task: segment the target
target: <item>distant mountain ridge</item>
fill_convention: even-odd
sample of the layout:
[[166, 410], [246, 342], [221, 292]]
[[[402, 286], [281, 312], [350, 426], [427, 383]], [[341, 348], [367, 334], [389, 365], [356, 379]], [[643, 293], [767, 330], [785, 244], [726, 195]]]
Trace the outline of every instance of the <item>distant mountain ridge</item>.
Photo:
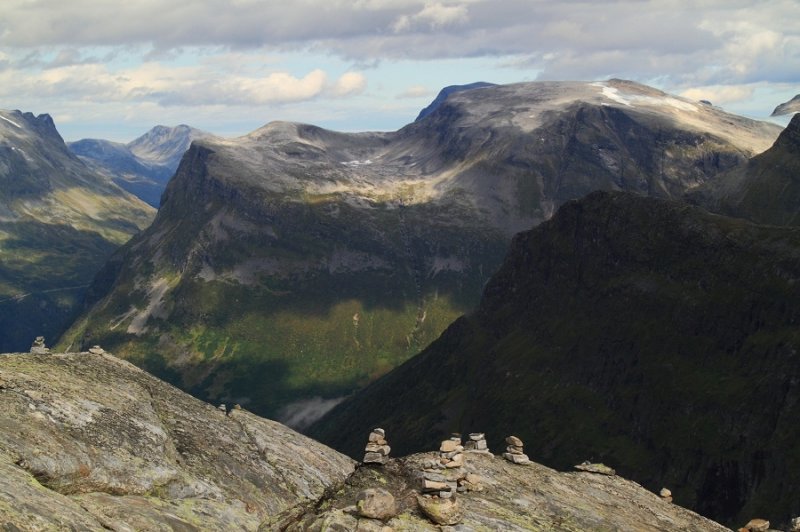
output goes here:
[[52, 342], [71, 319], [91, 279], [112, 252], [151, 221], [154, 210], [101, 175], [93, 171], [69, 151], [50, 116], [0, 110], [0, 350], [25, 349], [37, 335], [45, 335]]
[[126, 144], [98, 139], [83, 139], [68, 144], [71, 151], [77, 155], [88, 165], [97, 171], [107, 176], [120, 186], [156, 208], [159, 206], [161, 195], [168, 181], [176, 171], [181, 158], [193, 140], [213, 137], [210, 133], [183, 124], [174, 127], [156, 126], [143, 135]]
[[64, 349], [99, 343], [205, 399], [240, 402], [258, 413], [286, 419], [309, 419], [306, 410], [334, 403], [412, 356], [477, 303], [482, 285], [500, 263], [513, 234], [547, 220], [562, 203], [599, 189], [629, 191], [675, 199], [770, 146], [781, 131], [777, 126], [732, 115], [630, 81], [612, 80], [598, 83], [570, 82], [521, 83], [452, 93], [429, 116], [391, 133], [340, 133], [305, 124], [274, 122], [238, 139], [209, 139], [193, 142], [163, 196], [164, 202], [154, 223], [112, 258], [90, 289], [92, 307], [60, 341]]

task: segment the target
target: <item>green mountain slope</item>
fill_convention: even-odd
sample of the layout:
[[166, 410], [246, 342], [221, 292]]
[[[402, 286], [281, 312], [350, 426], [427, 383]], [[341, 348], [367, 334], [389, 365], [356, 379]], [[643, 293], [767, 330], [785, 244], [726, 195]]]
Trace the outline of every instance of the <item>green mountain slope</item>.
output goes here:
[[506, 260], [487, 285], [478, 311], [453, 323], [427, 350], [339, 405], [309, 430], [314, 437], [354, 456], [361, 450], [359, 435], [375, 425], [385, 428], [397, 453], [428, 448], [449, 432], [486, 432], [491, 449], [499, 453], [503, 436], [510, 433], [520, 436], [531, 459], [562, 469], [585, 460], [602, 461], [652, 490], [669, 485], [678, 503], [723, 522], [740, 523], [757, 514], [778, 523], [800, 513], [796, 496], [800, 483], [799, 426], [795, 423], [800, 412], [800, 328], [800, 229], [762, 226], [711, 214], [691, 206], [628, 194], [599, 192], [563, 206], [550, 221], [516, 236]]
[[62, 339], [63, 348], [98, 343], [206, 399], [244, 403], [258, 413], [306, 422], [347, 394], [389, 371], [434, 340], [450, 322], [476, 305], [482, 285], [500, 263], [513, 233], [549, 218], [559, 204], [597, 189], [626, 189], [674, 198], [771, 145], [781, 128], [726, 114], [637, 84], [615, 80], [605, 83], [526, 83], [451, 94], [431, 115], [393, 133], [338, 133], [303, 124], [273, 123], [237, 140], [207, 139], [194, 142], [165, 192], [161, 209], [152, 226], [116, 254], [91, 289], [93, 305]]
[[0, 350], [26, 350], [35, 336], [44, 335], [52, 342], [73, 319], [83, 294], [97, 272], [113, 251], [151, 221], [154, 210], [87, 167], [69, 152], [49, 115], [34, 115], [17, 111], [0, 111]]

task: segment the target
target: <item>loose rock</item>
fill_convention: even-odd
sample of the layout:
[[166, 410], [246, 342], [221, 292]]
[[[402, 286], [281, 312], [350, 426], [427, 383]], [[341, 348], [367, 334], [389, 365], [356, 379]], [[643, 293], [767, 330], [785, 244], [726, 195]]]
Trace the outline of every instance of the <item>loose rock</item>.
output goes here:
[[659, 493], [660, 498], [663, 500], [671, 503], [673, 500], [672, 494], [671, 490], [670, 490], [666, 488], [662, 488]]
[[575, 466], [576, 469], [587, 472], [606, 475], [610, 476], [614, 476], [616, 473], [614, 469], [601, 463], [591, 463], [587, 461], [583, 463]]
[[769, 521], [759, 518], [750, 520], [745, 526], [745, 529], [751, 532], [765, 532], [769, 529], [770, 525]]
[[430, 497], [418, 496], [417, 500], [419, 507], [423, 514], [436, 524], [441, 525], [456, 525], [464, 519], [457, 501], [454, 497], [445, 499]]
[[358, 514], [364, 517], [385, 521], [397, 515], [397, 505], [394, 496], [386, 490], [381, 488], [370, 488], [359, 493], [356, 506]]

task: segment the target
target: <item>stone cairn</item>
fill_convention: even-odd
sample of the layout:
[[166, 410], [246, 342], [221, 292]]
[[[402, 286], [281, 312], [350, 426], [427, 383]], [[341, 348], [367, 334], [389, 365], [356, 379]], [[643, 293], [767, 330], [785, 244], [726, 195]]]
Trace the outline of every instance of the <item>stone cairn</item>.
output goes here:
[[106, 353], [104, 349], [98, 345], [95, 345], [87, 351], [92, 354], [98, 354], [98, 355]]
[[34, 341], [30, 349], [30, 353], [39, 354], [45, 354], [49, 353], [49, 349], [45, 345], [45, 338], [42, 336], [37, 336]]
[[391, 449], [385, 438], [385, 431], [381, 428], [374, 428], [368, 437], [368, 442], [365, 448], [365, 454], [363, 460], [363, 464], [375, 464], [382, 465], [386, 463]]
[[464, 444], [464, 449], [467, 451], [476, 451], [489, 453], [487, 442], [486, 442], [484, 433], [469, 433], [469, 439]]
[[433, 496], [443, 499], [449, 499], [457, 492], [466, 491], [465, 481], [467, 476], [463, 469], [464, 461], [464, 447], [461, 443], [461, 435], [455, 434], [450, 438], [441, 442], [438, 458], [429, 459], [423, 462], [423, 469], [421, 477], [421, 491], [424, 496]]
[[673, 502], [672, 491], [665, 487], [660, 490], [659, 494], [660, 498], [666, 502], [671, 503]]
[[531, 462], [528, 456], [524, 454], [523, 447], [523, 442], [517, 437], [512, 435], [507, 437], [505, 441], [508, 445], [506, 450], [503, 454], [503, 457], [509, 461], [516, 464], [527, 464]]

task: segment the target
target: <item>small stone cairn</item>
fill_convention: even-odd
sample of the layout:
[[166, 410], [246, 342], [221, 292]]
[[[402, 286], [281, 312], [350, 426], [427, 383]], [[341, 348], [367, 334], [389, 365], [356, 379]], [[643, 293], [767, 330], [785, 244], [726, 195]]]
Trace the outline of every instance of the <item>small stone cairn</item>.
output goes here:
[[523, 442], [517, 437], [512, 435], [507, 437], [505, 441], [508, 445], [506, 450], [503, 454], [503, 457], [509, 461], [516, 464], [526, 464], [530, 463], [529, 457], [523, 452]]
[[453, 434], [450, 438], [441, 442], [438, 458], [429, 459], [423, 462], [422, 466], [420, 491], [422, 496], [418, 496], [419, 507], [425, 515], [435, 523], [441, 525], [454, 525], [461, 521], [462, 517], [455, 494], [466, 491], [470, 485], [467, 481], [468, 476], [464, 471], [464, 447], [462, 443], [460, 434]]
[[466, 476], [463, 471], [464, 458], [460, 435], [454, 434], [451, 438], [441, 442], [438, 458], [429, 459], [424, 462], [421, 480], [421, 491], [424, 496], [434, 496], [444, 499], [450, 499], [458, 490], [459, 484]]
[[376, 464], [381, 465], [385, 464], [388, 459], [391, 449], [385, 438], [385, 431], [381, 428], [374, 428], [371, 432], [368, 438], [368, 442], [365, 448], [365, 454], [363, 460], [363, 464]]
[[106, 353], [104, 349], [98, 345], [95, 345], [89, 349], [88, 352], [92, 354], [96, 354], [98, 355]]
[[672, 491], [665, 487], [660, 490], [659, 494], [660, 498], [666, 502], [671, 503], [673, 502]]
[[471, 451], [484, 452], [489, 453], [487, 442], [486, 442], [484, 433], [470, 433], [468, 441], [464, 442], [464, 447], [465, 451]]
[[37, 354], [47, 354], [50, 350], [45, 345], [45, 338], [42, 336], [37, 336], [34, 341], [30, 349], [30, 353]]

